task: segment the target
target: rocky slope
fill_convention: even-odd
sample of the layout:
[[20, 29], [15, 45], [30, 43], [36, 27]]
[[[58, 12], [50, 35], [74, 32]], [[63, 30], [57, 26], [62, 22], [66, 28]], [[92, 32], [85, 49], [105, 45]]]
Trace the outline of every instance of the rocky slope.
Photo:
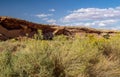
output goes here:
[[61, 35], [61, 34], [69, 36], [74, 36], [76, 34], [88, 33], [100, 35], [103, 33], [107, 33], [111, 34], [112, 33], [116, 33], [113, 31], [103, 31], [90, 28], [76, 27], [67, 27], [52, 25], [46, 25], [34, 23], [19, 19], [15, 18], [8, 17], [2, 16], [0, 16], [0, 40], [5, 40], [13, 38], [22, 37], [28, 35], [26, 36], [31, 38], [35, 35], [33, 34], [36, 34], [39, 29], [42, 30], [42, 33], [44, 37], [44, 39], [51, 39], [55, 36], [53, 35]]

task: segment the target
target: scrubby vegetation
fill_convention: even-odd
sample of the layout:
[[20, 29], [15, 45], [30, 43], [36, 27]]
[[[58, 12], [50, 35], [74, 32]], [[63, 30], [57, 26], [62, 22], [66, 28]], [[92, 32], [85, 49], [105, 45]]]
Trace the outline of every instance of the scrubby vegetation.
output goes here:
[[24, 38], [18, 41], [13, 39], [6, 41], [1, 41], [0, 44], [0, 77], [120, 77], [120, 36], [118, 33], [118, 35], [110, 37], [111, 38], [107, 39], [103, 37], [98, 38], [98, 36], [89, 35], [82, 37], [76, 35], [74, 39], [70, 39], [67, 37], [63, 35], [54, 37], [53, 40], [44, 40], [40, 39], [43, 37], [40, 35], [35, 37], [35, 39], [32, 39]]

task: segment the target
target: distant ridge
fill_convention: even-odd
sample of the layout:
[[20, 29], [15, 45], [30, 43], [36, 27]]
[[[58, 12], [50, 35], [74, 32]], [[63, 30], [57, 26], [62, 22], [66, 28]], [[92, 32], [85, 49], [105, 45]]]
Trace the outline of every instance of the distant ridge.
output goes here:
[[31, 37], [35, 36], [33, 35], [39, 33], [36, 31], [41, 30], [42, 30], [42, 33], [44, 37], [44, 39], [51, 39], [56, 35], [60, 35], [62, 34], [68, 36], [74, 36], [76, 34], [88, 33], [100, 35], [103, 33], [108, 33], [110, 34], [117, 33], [117, 31], [107, 30], [98, 30], [93, 28], [79, 27], [70, 27], [62, 26], [43, 24], [39, 24], [31, 22], [25, 20], [17, 19], [19, 18], [14, 18], [6, 16], [0, 16], [0, 40], [5, 40], [13, 38], [22, 37], [26, 36], [27, 33], [27, 37], [33, 38]]

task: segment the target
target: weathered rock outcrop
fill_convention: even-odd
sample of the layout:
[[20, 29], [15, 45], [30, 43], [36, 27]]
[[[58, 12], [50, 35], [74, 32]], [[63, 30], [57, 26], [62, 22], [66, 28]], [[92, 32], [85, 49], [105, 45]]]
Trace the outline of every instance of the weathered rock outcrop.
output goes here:
[[[26, 36], [27, 33], [27, 37], [33, 37], [35, 33], [36, 34], [38, 30], [38, 29], [42, 30], [42, 33], [44, 37], [44, 39], [49, 39], [53, 38], [54, 35], [61, 35], [61, 34], [69, 36], [74, 35], [77, 33], [93, 33], [100, 34], [104, 32], [102, 31], [94, 29], [86, 28], [81, 27], [83, 28], [78, 27], [80, 28], [68, 27], [59, 26], [51, 25], [46, 25], [34, 23], [19, 19], [9, 17], [1, 16], [0, 19], [0, 39], [2, 40], [6, 40], [12, 38], [20, 37], [22, 36]], [[113, 33], [111, 30], [111, 32], [109, 31], [106, 33]]]
[[4, 39], [5, 40], [11, 38], [13, 38], [21, 36], [26, 36], [26, 33], [28, 37], [33, 37], [33, 35], [37, 33], [38, 29], [42, 30], [43, 35], [45, 39], [47, 39], [51, 38], [55, 35], [66, 34], [64, 35], [69, 35], [69, 34], [65, 32], [67, 32], [71, 33], [69, 31], [65, 30], [65, 29], [64, 27], [60, 27], [52, 25], [46, 25], [34, 23], [19, 19], [8, 17], [1, 16], [0, 19], [0, 39]]

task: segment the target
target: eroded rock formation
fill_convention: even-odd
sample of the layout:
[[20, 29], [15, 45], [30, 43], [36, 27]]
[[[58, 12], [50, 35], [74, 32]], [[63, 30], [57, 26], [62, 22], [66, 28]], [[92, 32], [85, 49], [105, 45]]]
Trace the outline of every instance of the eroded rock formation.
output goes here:
[[[20, 37], [22, 36], [26, 36], [27, 33], [27, 37], [33, 37], [34, 35], [35, 34], [36, 34], [39, 29], [42, 30], [42, 33], [44, 37], [44, 39], [51, 39], [55, 36], [53, 35], [61, 35], [61, 34], [69, 36], [74, 35], [77, 33], [93, 33], [100, 34], [104, 32], [99, 30], [87, 28], [82, 28], [66, 27], [60, 26], [50, 25], [46, 25], [34, 23], [19, 19], [9, 17], [1, 16], [0, 19], [0, 40], [6, 40], [12, 38]], [[112, 31], [110, 32], [110, 31], [106, 33], [113, 33]]]

